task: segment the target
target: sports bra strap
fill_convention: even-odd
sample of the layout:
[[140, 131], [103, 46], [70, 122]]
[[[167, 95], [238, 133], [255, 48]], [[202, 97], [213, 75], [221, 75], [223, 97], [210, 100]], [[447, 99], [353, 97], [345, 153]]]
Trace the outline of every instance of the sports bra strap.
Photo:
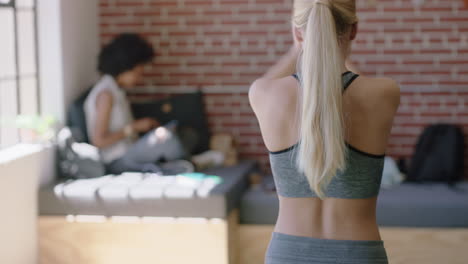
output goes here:
[[[350, 71], [348, 71], [342, 74], [343, 82], [343, 91], [345, 91], [358, 76], [359, 78], [359, 75], [354, 73]], [[299, 83], [301, 82], [297, 73], [292, 74], [292, 75]]]
[[295, 73], [293, 73], [292, 75], [299, 83], [300, 81], [298, 75]]
[[350, 71], [343, 73], [343, 82], [344, 80], [343, 89], [344, 91], [348, 88], [355, 79], [359, 77], [359, 75], [354, 73]]

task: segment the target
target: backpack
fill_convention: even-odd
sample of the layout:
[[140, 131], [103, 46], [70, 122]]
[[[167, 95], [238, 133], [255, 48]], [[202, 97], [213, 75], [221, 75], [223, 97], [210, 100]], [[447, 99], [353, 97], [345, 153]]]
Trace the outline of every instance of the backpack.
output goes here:
[[69, 179], [79, 179], [99, 177], [105, 175], [105, 167], [100, 157], [98, 148], [91, 145], [87, 133], [86, 118], [84, 110], [84, 103], [92, 88], [90, 87], [71, 103], [67, 113], [67, 126], [61, 129], [58, 133], [57, 138], [58, 162], [59, 172], [62, 178]]
[[461, 128], [455, 125], [447, 124], [434, 124], [425, 128], [417, 143], [415, 151], [410, 164], [407, 176], [407, 181], [414, 182], [444, 182], [452, 184], [462, 179], [464, 174], [464, 136]]
[[90, 144], [84, 143], [80, 143], [75, 140], [74, 132], [68, 127], [64, 127], [57, 133], [57, 146], [58, 168], [61, 177], [65, 179], [82, 179], [99, 177], [105, 175], [105, 168], [104, 164], [101, 160], [98, 149]]

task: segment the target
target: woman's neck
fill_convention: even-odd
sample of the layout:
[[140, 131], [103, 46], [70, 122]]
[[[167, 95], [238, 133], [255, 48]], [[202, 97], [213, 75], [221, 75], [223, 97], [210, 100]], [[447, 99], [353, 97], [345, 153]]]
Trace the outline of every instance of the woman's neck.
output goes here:
[[345, 62], [339, 67], [341, 68], [341, 72], [344, 73], [348, 71], [353, 71], [347, 67], [346, 68], [346, 63]]

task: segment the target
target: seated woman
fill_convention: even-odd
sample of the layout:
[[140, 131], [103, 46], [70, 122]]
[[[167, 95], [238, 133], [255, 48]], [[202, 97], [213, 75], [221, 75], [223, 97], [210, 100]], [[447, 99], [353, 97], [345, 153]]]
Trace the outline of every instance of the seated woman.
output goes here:
[[[118, 174], [127, 171], [134, 171], [160, 173], [161, 169], [155, 163], [163, 159], [167, 161], [183, 158], [186, 153], [174, 131], [174, 125], [161, 126], [156, 120], [149, 118], [134, 120], [125, 91], [131, 90], [142, 79], [144, 66], [152, 61], [154, 52], [150, 44], [142, 38], [135, 34], [126, 33], [118, 36], [103, 48], [99, 54], [98, 69], [103, 76], [93, 87], [84, 104], [88, 134], [92, 144], [99, 148], [101, 156], [109, 173]], [[137, 134], [146, 133], [142, 138], [137, 139]]]

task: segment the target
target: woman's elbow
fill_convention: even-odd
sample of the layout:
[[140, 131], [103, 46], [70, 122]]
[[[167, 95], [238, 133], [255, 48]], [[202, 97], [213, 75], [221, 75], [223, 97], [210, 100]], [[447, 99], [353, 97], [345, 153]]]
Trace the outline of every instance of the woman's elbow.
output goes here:
[[107, 147], [108, 143], [107, 145], [105, 141], [103, 138], [96, 136], [97, 137], [93, 137], [90, 141], [90, 143], [94, 146], [98, 148], [103, 148]]

